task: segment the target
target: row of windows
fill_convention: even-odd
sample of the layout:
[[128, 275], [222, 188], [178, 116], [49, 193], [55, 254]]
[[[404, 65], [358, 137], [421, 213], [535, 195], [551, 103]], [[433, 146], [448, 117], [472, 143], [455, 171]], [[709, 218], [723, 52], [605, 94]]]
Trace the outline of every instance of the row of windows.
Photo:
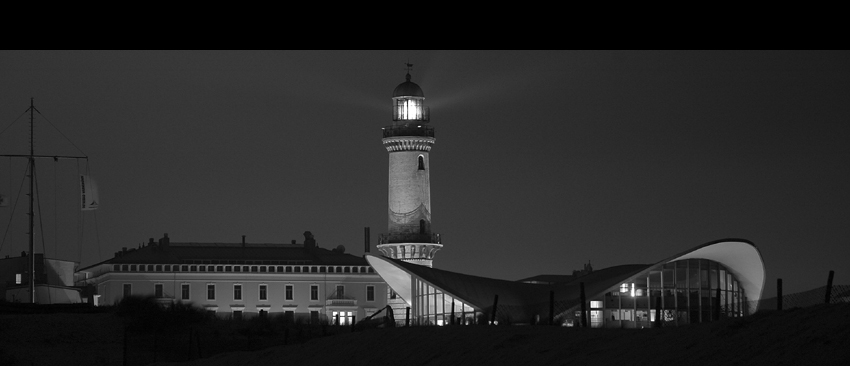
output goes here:
[[[180, 300], [191, 300], [190, 284], [182, 283], [180, 289]], [[295, 301], [295, 296], [294, 285], [284, 285], [284, 299], [288, 301]], [[258, 300], [263, 301], [268, 300], [269, 290], [267, 284], [260, 284], [258, 290]], [[242, 284], [233, 284], [233, 300], [243, 300]], [[216, 300], [216, 284], [207, 284], [207, 300]], [[310, 285], [310, 301], [319, 301], [319, 285]], [[366, 301], [375, 301], [375, 295], [374, 286], [368, 285], [366, 288]], [[164, 298], [163, 284], [158, 283], [154, 285], [154, 296], [160, 298]], [[338, 298], [345, 298], [345, 289], [344, 285], [337, 285], [333, 297]], [[128, 297], [132, 295], [132, 284], [126, 283], [123, 286], [123, 296]]]
[[237, 265], [184, 265], [138, 264], [113, 264], [113, 271], [118, 272], [228, 272], [274, 273], [374, 273], [374, 268], [363, 266], [249, 266], [245, 265], [241, 266]]

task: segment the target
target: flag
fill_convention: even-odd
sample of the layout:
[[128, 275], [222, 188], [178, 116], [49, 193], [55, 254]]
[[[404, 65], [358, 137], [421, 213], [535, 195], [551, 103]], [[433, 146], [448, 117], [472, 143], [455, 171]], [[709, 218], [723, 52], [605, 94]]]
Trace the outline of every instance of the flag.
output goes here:
[[92, 210], [97, 209], [99, 200], [98, 199], [97, 187], [95, 181], [90, 177], [85, 175], [81, 175], [81, 182], [80, 180], [81, 188], [81, 210]]

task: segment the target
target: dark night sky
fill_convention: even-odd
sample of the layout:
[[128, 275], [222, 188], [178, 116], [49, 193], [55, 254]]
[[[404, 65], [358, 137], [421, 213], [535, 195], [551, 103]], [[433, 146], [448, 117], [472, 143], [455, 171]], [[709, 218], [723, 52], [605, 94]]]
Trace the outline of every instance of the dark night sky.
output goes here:
[[[48, 256], [79, 261], [85, 266], [107, 259], [116, 251], [167, 234], [176, 242], [224, 242], [285, 243], [311, 230], [322, 247], [346, 246], [348, 254], [363, 255], [363, 227], [371, 227], [373, 248], [387, 221], [387, 153], [382, 145], [380, 128], [391, 123], [392, 90], [404, 80], [404, 62], [414, 63], [412, 78], [424, 91], [437, 141], [431, 153], [433, 229], [442, 234], [444, 249], [437, 254], [434, 267], [470, 274], [514, 280], [538, 274], [568, 274], [590, 260], [596, 269], [620, 264], [653, 263], [717, 238], [744, 238], [757, 244], [768, 269], [765, 296], [773, 296], [776, 278], [783, 278], [785, 294], [824, 285], [829, 270], [836, 270], [835, 283], [850, 283], [846, 262], [850, 255], [850, 127], [850, 51], [0, 51], [0, 129], [0, 154], [27, 154], [28, 115], [21, 115], [36, 98], [36, 154], [86, 154], [100, 189], [101, 207], [95, 212], [78, 213], [76, 172], [85, 170], [85, 162], [38, 160], [44, 243]], [[10, 207], [0, 208], [1, 255], [17, 255], [26, 248], [26, 205], [20, 203], [9, 226]], [[15, 200], [23, 177], [24, 161], [1, 158], [0, 191]]]

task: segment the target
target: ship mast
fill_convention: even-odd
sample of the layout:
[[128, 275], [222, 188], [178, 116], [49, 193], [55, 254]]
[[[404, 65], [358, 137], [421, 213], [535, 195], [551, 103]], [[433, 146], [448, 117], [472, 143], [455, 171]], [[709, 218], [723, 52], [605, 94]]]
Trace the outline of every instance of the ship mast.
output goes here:
[[28, 230], [29, 236], [29, 262], [30, 266], [29, 277], [29, 283], [30, 303], [35, 304], [35, 264], [34, 241], [34, 182], [35, 159], [34, 150], [34, 136], [33, 121], [34, 105], [33, 98], [31, 98], [31, 105], [29, 109], [30, 113], [30, 153], [28, 158], [29, 164], [29, 214]]
[[30, 150], [28, 155], [10, 154], [4, 154], [0, 156], [5, 157], [27, 158], [28, 160], [29, 193], [28, 232], [29, 241], [28, 245], [29, 257], [28, 266], [29, 272], [28, 276], [29, 298], [30, 303], [35, 303], [36, 298], [35, 283], [35, 266], [36, 262], [34, 248], [34, 199], [35, 177], [35, 158], [51, 158], [55, 161], [59, 159], [88, 159], [87, 156], [36, 155], [34, 152], [34, 114], [35, 110], [33, 98], [31, 98], [31, 104], [28, 110], [30, 113], [30, 138], [29, 140]]

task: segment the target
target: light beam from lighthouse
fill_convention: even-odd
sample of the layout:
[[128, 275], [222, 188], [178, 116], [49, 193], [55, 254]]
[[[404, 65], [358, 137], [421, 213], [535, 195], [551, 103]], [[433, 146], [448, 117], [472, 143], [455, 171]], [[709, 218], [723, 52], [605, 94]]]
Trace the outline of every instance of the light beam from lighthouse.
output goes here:
[[442, 247], [440, 235], [433, 232], [431, 226], [430, 167], [429, 153], [435, 141], [434, 128], [428, 125], [430, 118], [429, 108], [424, 105], [424, 94], [419, 86], [411, 80], [410, 70], [411, 64], [407, 64], [408, 70], [405, 81], [396, 87], [393, 94], [393, 124], [383, 128], [383, 144], [389, 154], [388, 195], [388, 233], [380, 235], [378, 248], [385, 256], [421, 265], [431, 267], [434, 255]]

